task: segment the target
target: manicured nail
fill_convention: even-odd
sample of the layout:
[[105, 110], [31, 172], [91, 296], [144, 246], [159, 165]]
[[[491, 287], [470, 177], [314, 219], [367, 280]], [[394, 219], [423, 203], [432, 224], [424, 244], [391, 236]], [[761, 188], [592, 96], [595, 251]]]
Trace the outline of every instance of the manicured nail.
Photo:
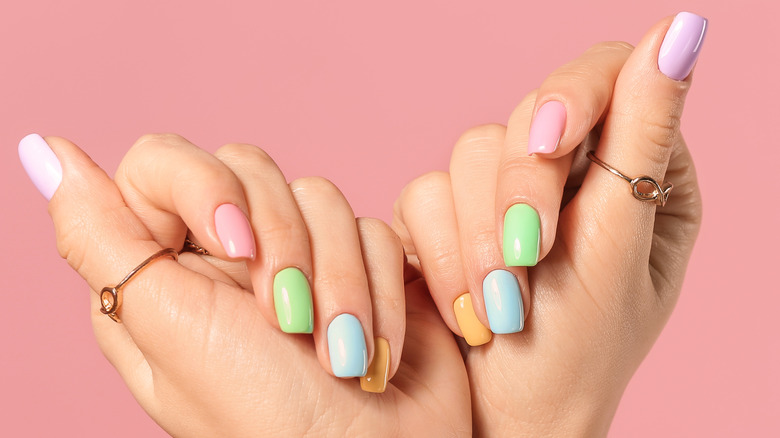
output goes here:
[[242, 211], [237, 206], [227, 203], [219, 206], [215, 212], [215, 222], [217, 234], [228, 256], [234, 258], [246, 258], [253, 259], [255, 255], [255, 243], [251, 227], [248, 220]]
[[390, 346], [386, 339], [379, 337], [375, 337], [375, 348], [374, 357], [365, 375], [360, 378], [360, 384], [363, 391], [375, 393], [382, 393], [385, 391], [389, 375], [390, 361]]
[[558, 146], [565, 127], [566, 117], [566, 108], [560, 101], [549, 101], [541, 106], [533, 120], [530, 128], [528, 144], [527, 150], [529, 155], [536, 153], [545, 154], [554, 152]]
[[480, 322], [474, 310], [471, 299], [470, 293], [465, 293], [458, 297], [455, 301], [453, 306], [457, 322], [467, 343], [472, 346], [477, 346], [485, 344], [491, 340], [492, 336], [492, 332]]
[[505, 214], [503, 236], [503, 253], [506, 266], [534, 266], [538, 262], [540, 246], [540, 218], [535, 209], [526, 204], [515, 204], [510, 207]]
[[688, 12], [678, 13], [666, 34], [661, 46], [658, 58], [658, 66], [660, 71], [673, 80], [683, 80], [689, 75], [700, 53], [706, 34], [708, 21], [704, 17]]
[[491, 331], [496, 334], [503, 334], [516, 333], [522, 331], [524, 323], [524, 312], [519, 283], [516, 277], [509, 271], [498, 269], [488, 273], [483, 282], [483, 293]]
[[281, 330], [286, 333], [313, 333], [313, 310], [311, 290], [307, 278], [298, 268], [290, 267], [280, 271], [275, 275], [273, 284], [274, 302], [277, 317]]
[[344, 313], [339, 315], [329, 324], [327, 332], [330, 361], [333, 373], [338, 377], [357, 377], [364, 376], [367, 371], [367, 349], [363, 330], [359, 321], [354, 315]]
[[43, 138], [37, 134], [29, 134], [22, 139], [19, 144], [18, 149], [19, 156], [22, 164], [29, 177], [42, 195], [49, 201], [62, 181], [62, 170], [60, 162]]

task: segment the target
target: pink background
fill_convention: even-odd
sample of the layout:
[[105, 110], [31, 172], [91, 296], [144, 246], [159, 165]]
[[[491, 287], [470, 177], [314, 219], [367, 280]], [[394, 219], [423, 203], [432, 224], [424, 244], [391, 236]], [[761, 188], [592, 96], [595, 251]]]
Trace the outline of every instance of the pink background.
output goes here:
[[30, 132], [71, 137], [112, 174], [131, 142], [146, 132], [173, 131], [212, 151], [224, 143], [238, 141], [262, 145], [277, 161], [290, 179], [310, 175], [327, 176], [342, 188], [358, 214], [390, 220], [392, 201], [406, 182], [426, 171], [445, 168], [452, 143], [465, 128], [482, 122], [503, 122], [525, 93], [538, 86], [546, 74], [598, 41], [618, 39], [636, 43], [653, 22], [683, 9], [707, 15], [711, 25], [682, 124], [698, 166], [705, 202], [705, 220], [678, 307], [661, 338], [629, 386], [612, 427], [612, 436], [765, 436], [780, 429], [780, 368], [778, 258], [780, 211], [775, 173], [780, 157], [777, 140], [769, 136], [779, 121], [777, 3], [771, 0], [734, 2], [653, 0], [642, 3], [625, 1], [557, 2], [383, 2], [235, 2], [229, 6], [190, 1], [149, 0], [44, 2], [4, 2], [0, 8], [0, 162], [3, 212], [0, 221], [4, 297], [0, 309], [0, 436], [101, 436], [110, 429], [118, 436], [165, 436], [135, 402], [95, 344], [89, 323], [87, 288], [57, 255], [45, 202], [23, 173], [15, 151], [19, 139]]

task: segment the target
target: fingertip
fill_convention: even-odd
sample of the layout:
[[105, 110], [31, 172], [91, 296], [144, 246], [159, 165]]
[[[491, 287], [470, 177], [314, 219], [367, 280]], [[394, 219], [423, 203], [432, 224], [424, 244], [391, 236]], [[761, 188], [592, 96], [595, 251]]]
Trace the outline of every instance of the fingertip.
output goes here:
[[708, 27], [708, 20], [702, 16], [689, 12], [684, 11], [677, 14], [668, 28], [659, 49], [657, 63], [659, 71], [671, 79], [677, 81], [685, 80], [692, 71], [701, 51]]
[[21, 163], [27, 174], [30, 179], [47, 201], [51, 199], [61, 183], [62, 179], [62, 167], [59, 159], [44, 138], [37, 134], [33, 133], [26, 136], [20, 140], [18, 147], [18, 152]]

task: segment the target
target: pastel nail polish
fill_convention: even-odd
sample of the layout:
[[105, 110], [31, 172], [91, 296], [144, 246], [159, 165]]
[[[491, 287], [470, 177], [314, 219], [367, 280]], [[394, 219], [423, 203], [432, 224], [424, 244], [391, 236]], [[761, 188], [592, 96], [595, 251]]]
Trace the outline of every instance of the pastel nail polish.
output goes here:
[[63, 174], [60, 162], [57, 157], [42, 137], [37, 134], [29, 134], [22, 139], [19, 144], [18, 149], [20, 160], [27, 174], [41, 194], [49, 201], [61, 183]]
[[474, 310], [470, 293], [464, 293], [457, 298], [453, 304], [454, 311], [458, 325], [467, 343], [471, 346], [477, 346], [485, 344], [492, 339], [492, 332], [480, 322]]
[[519, 282], [513, 273], [499, 269], [489, 272], [483, 281], [483, 294], [491, 331], [496, 334], [503, 334], [516, 333], [522, 331], [524, 323], [524, 312]]
[[219, 206], [215, 212], [215, 224], [217, 234], [228, 256], [232, 258], [246, 258], [253, 259], [255, 255], [255, 243], [251, 227], [248, 220], [242, 211], [237, 206], [227, 203]]
[[526, 204], [514, 204], [505, 213], [503, 235], [503, 255], [506, 266], [533, 266], [538, 263], [540, 247], [540, 217], [534, 208]]
[[545, 154], [551, 153], [557, 149], [566, 124], [566, 108], [560, 101], [549, 101], [542, 105], [537, 112], [531, 124], [528, 143], [527, 151], [529, 155], [536, 153]]
[[678, 13], [666, 34], [660, 48], [658, 59], [658, 67], [660, 71], [673, 80], [684, 80], [690, 73], [700, 53], [706, 34], [708, 21], [704, 17], [688, 12]]
[[367, 357], [367, 349], [363, 329], [358, 319], [353, 315], [344, 313], [335, 317], [329, 325], [327, 331], [329, 353], [332, 370], [337, 377], [359, 377], [366, 375], [368, 362]]
[[390, 347], [388, 341], [381, 337], [375, 337], [374, 341], [375, 345], [375, 351], [373, 359], [365, 375], [360, 378], [360, 384], [363, 391], [375, 393], [382, 393], [385, 391], [389, 375], [390, 361]]
[[289, 267], [278, 272], [274, 277], [273, 288], [275, 310], [281, 330], [286, 333], [313, 333], [313, 308], [311, 290], [307, 279], [301, 271], [294, 267]]

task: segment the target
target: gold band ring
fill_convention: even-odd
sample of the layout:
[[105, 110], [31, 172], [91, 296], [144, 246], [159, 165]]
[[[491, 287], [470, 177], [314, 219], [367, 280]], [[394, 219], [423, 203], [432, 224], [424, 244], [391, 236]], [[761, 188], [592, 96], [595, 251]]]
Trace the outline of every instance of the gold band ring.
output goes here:
[[[655, 180], [648, 176], [641, 176], [633, 178], [627, 176], [598, 158], [592, 151], [588, 151], [587, 156], [591, 161], [615, 175], [623, 179], [629, 183], [633, 196], [637, 199], [644, 202], [652, 202], [659, 206], [664, 206], [668, 200], [669, 194], [673, 187], [673, 183], [660, 184]], [[653, 188], [648, 191], [642, 190], [642, 188], [648, 189], [648, 187]]]
[[157, 252], [145, 260], [135, 268], [121, 281], [115, 287], [106, 287], [102, 289], [99, 295], [101, 307], [100, 311], [108, 316], [117, 323], [122, 323], [117, 314], [122, 304], [122, 293], [121, 288], [136, 274], [148, 265], [157, 259], [163, 257], [170, 257], [174, 260], [178, 260], [178, 254], [176, 250], [172, 248], [166, 248]]

